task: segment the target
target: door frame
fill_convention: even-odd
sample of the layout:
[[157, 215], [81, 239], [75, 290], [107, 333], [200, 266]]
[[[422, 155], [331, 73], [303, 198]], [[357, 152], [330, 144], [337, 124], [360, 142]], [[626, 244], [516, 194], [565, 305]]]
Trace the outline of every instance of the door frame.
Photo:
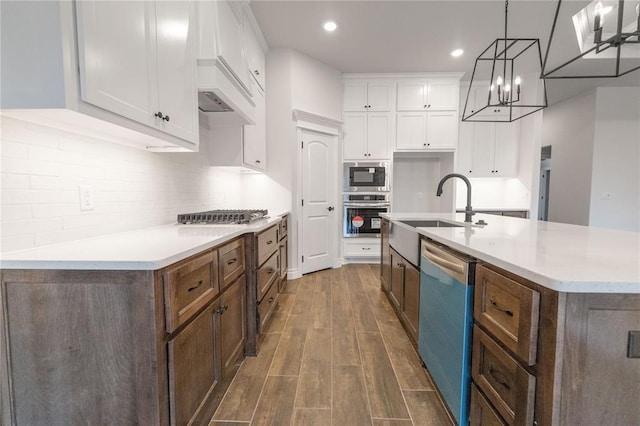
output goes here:
[[332, 262], [333, 268], [341, 267], [342, 263], [341, 237], [342, 233], [341, 223], [342, 217], [341, 187], [342, 177], [342, 121], [300, 110], [293, 109], [293, 118], [295, 130], [296, 155], [294, 155], [295, 167], [295, 176], [292, 194], [292, 215], [293, 229], [296, 235], [292, 235], [290, 241], [295, 241], [296, 248], [290, 246], [292, 253], [289, 257], [293, 264], [289, 268], [290, 279], [302, 277], [302, 251], [304, 239], [304, 234], [302, 228], [303, 219], [302, 202], [302, 181], [303, 177], [302, 168], [302, 152], [303, 132], [313, 132], [323, 134], [331, 137], [336, 146], [336, 172], [333, 181], [334, 188], [333, 201], [336, 214], [333, 216], [331, 226], [334, 231], [332, 243], [334, 247]]

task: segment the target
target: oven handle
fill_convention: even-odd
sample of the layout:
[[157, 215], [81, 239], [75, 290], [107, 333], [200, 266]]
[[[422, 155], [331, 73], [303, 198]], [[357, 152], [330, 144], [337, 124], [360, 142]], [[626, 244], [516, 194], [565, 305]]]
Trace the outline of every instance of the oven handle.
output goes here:
[[388, 208], [390, 205], [390, 203], [359, 203], [349, 202], [345, 202], [342, 204], [346, 207], [373, 207]]

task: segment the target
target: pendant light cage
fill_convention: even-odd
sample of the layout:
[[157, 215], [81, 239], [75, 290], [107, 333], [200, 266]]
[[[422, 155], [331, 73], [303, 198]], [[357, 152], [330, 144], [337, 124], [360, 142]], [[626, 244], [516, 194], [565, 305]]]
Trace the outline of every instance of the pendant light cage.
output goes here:
[[546, 79], [581, 78], [612, 78], [619, 77], [640, 69], [640, 0], [626, 0], [563, 1], [558, 0], [543, 66], [542, 76]]
[[508, 11], [508, 1], [505, 1], [505, 23], [504, 38], [498, 38], [476, 58], [463, 112], [462, 121], [469, 122], [511, 122], [532, 114], [546, 107], [547, 103], [546, 87], [545, 82], [541, 77], [542, 71], [542, 55], [539, 39], [535, 38], [508, 38], [507, 33]]

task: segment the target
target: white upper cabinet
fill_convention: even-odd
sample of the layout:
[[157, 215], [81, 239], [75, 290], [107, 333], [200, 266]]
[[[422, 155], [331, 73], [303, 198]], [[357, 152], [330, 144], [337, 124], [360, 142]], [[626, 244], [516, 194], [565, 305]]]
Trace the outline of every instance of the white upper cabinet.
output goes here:
[[249, 71], [262, 90], [265, 90], [266, 68], [266, 61], [265, 54], [257, 36], [249, 23], [249, 18], [245, 16], [244, 27], [244, 37], [243, 37]]
[[456, 79], [407, 79], [398, 81], [397, 96], [397, 111], [444, 111], [457, 110], [459, 81]]
[[466, 122], [461, 124], [460, 130], [461, 134], [460, 143], [460, 161], [459, 166], [460, 172], [470, 177], [516, 177], [518, 172], [519, 150], [519, 125], [516, 121], [512, 123]]
[[[249, 80], [249, 68], [243, 44], [243, 24], [241, 11], [236, 7], [231, 5], [231, 2], [223, 0], [212, 2], [216, 8], [218, 28], [217, 31], [217, 50], [218, 58], [226, 65], [229, 70], [237, 79], [246, 91], [251, 95], [251, 88]], [[202, 25], [210, 25], [214, 23], [203, 22]]]
[[388, 112], [393, 110], [394, 104], [394, 99], [395, 85], [393, 81], [381, 79], [379, 80], [366, 80], [346, 79], [343, 84], [343, 111], [348, 112], [358, 112], [381, 111]]
[[177, 137], [194, 142], [198, 140], [197, 87], [196, 78], [193, 3], [176, 1], [138, 2], [77, 1], [77, 17], [81, 79], [81, 94], [84, 101], [156, 128]]
[[458, 117], [455, 111], [438, 111], [434, 112], [398, 112], [397, 118], [396, 148], [400, 151], [419, 151], [442, 150], [454, 150], [457, 146], [457, 139]]
[[346, 160], [382, 160], [389, 159], [390, 155], [389, 151], [393, 134], [392, 114], [383, 112], [374, 112], [370, 113], [360, 112], [343, 113], [343, 158]]
[[266, 114], [265, 93], [259, 88], [255, 88], [254, 93], [255, 105], [255, 125], [244, 125], [243, 152], [243, 161], [244, 165], [259, 171], [266, 171], [267, 164], [266, 129]]
[[158, 70], [156, 44], [155, 4], [151, 2], [80, 1], [76, 3], [81, 83], [81, 96], [84, 101], [148, 125], [153, 126], [159, 123], [155, 114], [161, 111], [158, 104]]
[[68, 131], [81, 132], [90, 137], [150, 150], [167, 151], [192, 151], [198, 149], [198, 127], [195, 36], [195, 3], [179, 1], [132, 1], [73, 1], [28, 2], [1, 2], [3, 22], [2, 72], [2, 114]]

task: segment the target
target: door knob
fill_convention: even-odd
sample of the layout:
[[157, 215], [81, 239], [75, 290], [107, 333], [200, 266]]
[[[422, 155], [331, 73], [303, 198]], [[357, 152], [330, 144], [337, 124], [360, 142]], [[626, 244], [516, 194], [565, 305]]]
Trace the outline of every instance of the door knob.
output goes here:
[[326, 209], [329, 211], [333, 211], [334, 209], [334, 207], [332, 206], [330, 206]]

